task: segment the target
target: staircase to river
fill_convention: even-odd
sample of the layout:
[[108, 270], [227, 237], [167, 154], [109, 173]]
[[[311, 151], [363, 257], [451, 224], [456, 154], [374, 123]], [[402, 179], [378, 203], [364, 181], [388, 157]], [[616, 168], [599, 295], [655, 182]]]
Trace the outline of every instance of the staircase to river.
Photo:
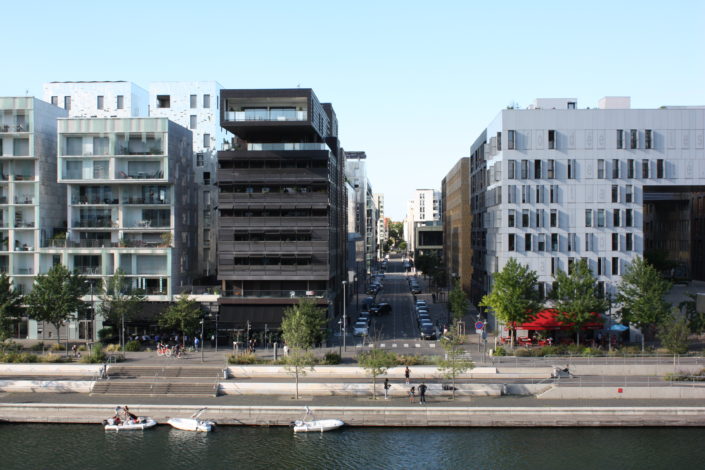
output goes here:
[[218, 384], [223, 378], [223, 368], [210, 366], [174, 366], [170, 367], [152, 366], [112, 366], [108, 368], [106, 380], [97, 381], [91, 391], [91, 395], [131, 396], [135, 395], [196, 397], [217, 396], [219, 388]]

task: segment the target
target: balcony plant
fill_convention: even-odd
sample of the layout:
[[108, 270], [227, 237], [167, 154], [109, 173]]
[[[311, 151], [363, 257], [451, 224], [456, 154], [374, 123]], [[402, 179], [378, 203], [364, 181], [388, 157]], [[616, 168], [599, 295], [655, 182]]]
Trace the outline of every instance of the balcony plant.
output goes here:
[[173, 239], [171, 232], [166, 232], [161, 234], [161, 238], [162, 242], [161, 246], [166, 247], [170, 247], [172, 243]]

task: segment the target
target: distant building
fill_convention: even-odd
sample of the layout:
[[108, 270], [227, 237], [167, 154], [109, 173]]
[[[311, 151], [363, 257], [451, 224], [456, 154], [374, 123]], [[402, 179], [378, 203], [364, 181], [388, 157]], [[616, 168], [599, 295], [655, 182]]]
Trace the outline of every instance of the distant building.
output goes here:
[[472, 219], [470, 193], [470, 161], [469, 157], [462, 157], [448, 173], [442, 183], [442, 211], [444, 258], [445, 266], [449, 276], [448, 280], [458, 279], [463, 289], [469, 294], [471, 289], [473, 250], [471, 244], [471, 227]]
[[349, 194], [349, 198], [354, 199], [356, 206], [355, 219], [355, 231], [363, 236], [365, 243], [365, 259], [367, 272], [369, 272], [377, 256], [377, 225], [378, 213], [373, 194], [372, 188], [367, 176], [367, 157], [365, 152], [357, 151], [346, 151], [346, 177], [355, 191]]
[[69, 117], [96, 117], [100, 118], [117, 117], [145, 117], [149, 115], [148, 92], [132, 82], [124, 81], [68, 81], [66, 82], [51, 82], [43, 84], [44, 94], [44, 100], [67, 111]]
[[415, 222], [440, 221], [441, 207], [441, 191], [430, 189], [415, 189], [414, 198], [408, 201], [406, 217], [404, 221], [404, 239], [407, 243], [407, 251], [414, 254], [417, 244], [415, 226]]

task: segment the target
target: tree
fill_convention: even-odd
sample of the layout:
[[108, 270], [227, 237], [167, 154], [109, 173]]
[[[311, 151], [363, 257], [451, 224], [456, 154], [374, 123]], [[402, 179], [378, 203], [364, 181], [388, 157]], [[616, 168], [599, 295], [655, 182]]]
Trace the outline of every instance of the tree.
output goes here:
[[449, 293], [448, 298], [451, 312], [454, 323], [461, 320], [466, 313], [469, 305], [466, 293], [462, 289], [460, 282], [456, 279], [453, 290]]
[[11, 280], [6, 273], [0, 273], [0, 342], [3, 342], [11, 335], [12, 321], [20, 316], [21, 312], [21, 307], [22, 297], [20, 293], [13, 289]]
[[98, 310], [100, 314], [114, 325], [118, 325], [120, 344], [124, 349], [124, 322], [133, 319], [145, 297], [140, 290], [132, 290], [129, 282], [125, 277], [124, 273], [119, 267], [115, 272], [113, 276], [108, 279], [99, 297], [100, 303]]
[[640, 328], [648, 330], [652, 334], [658, 324], [669, 317], [669, 304], [663, 299], [671, 286], [670, 282], [664, 280], [656, 270], [641, 257], [637, 257], [629, 266], [623, 276], [618, 288], [616, 299], [621, 306], [622, 319], [633, 323]]
[[555, 277], [555, 282], [551, 297], [558, 312], [556, 317], [563, 323], [572, 325], [577, 334], [577, 344], [580, 345], [580, 331], [585, 324], [595, 320], [595, 315], [602, 313], [608, 308], [607, 300], [600, 297], [596, 280], [589, 268], [587, 261], [583, 259], [574, 264], [569, 274], [559, 269]]
[[705, 330], [705, 312], [697, 312], [697, 296], [693, 294], [686, 294], [691, 300], [682, 301], [679, 305], [679, 308], [684, 310], [688, 322], [688, 326], [691, 332], [700, 336]]
[[676, 307], [673, 307], [671, 315], [671, 320], [662, 322], [658, 329], [658, 337], [664, 347], [674, 354], [685, 354], [688, 350], [688, 337], [689, 331], [687, 319], [682, 316]]
[[325, 311], [309, 299], [302, 298], [297, 305], [285, 309], [281, 325], [282, 337], [289, 350], [289, 356], [285, 358], [286, 368], [295, 376], [296, 392], [296, 399], [299, 399], [299, 375], [306, 375], [306, 367], [312, 370], [315, 359], [309, 349], [322, 339], [322, 329], [325, 324]]
[[452, 399], [455, 399], [455, 389], [456, 377], [461, 374], [474, 367], [474, 363], [464, 358], [465, 350], [463, 347], [465, 340], [465, 336], [460, 334], [458, 326], [456, 322], [441, 339], [441, 345], [445, 352], [445, 358], [438, 362], [438, 368], [445, 378], [452, 380]]
[[361, 352], [358, 356], [358, 362], [368, 373], [372, 377], [373, 383], [373, 399], [376, 399], [376, 378], [380, 375], [386, 374], [388, 368], [395, 366], [397, 362], [396, 356], [394, 353], [381, 349], [370, 349], [372, 350]]
[[200, 304], [196, 300], [189, 299], [188, 295], [184, 293], [178, 297], [177, 303], [171, 305], [163, 312], [159, 318], [158, 323], [160, 327], [180, 331], [182, 338], [182, 344], [185, 345], [185, 335], [195, 335], [199, 330], [201, 321], [203, 314]]
[[88, 293], [89, 286], [85, 278], [79, 274], [69, 272], [67, 268], [61, 264], [56, 264], [45, 274], [36, 275], [32, 291], [25, 298], [29, 317], [35, 320], [50, 323], [57, 329], [57, 345], [59, 341], [59, 331], [61, 324], [74, 315], [85, 312], [87, 305], [81, 298]]
[[523, 265], [517, 262], [514, 258], [510, 258], [504, 268], [493, 276], [492, 291], [483, 297], [479, 305], [492, 308], [498, 319], [506, 324], [511, 333], [511, 345], [513, 349], [516, 333], [516, 324], [526, 322], [531, 315], [542, 308], [539, 294], [537, 288], [537, 273], [529, 269], [528, 265]]

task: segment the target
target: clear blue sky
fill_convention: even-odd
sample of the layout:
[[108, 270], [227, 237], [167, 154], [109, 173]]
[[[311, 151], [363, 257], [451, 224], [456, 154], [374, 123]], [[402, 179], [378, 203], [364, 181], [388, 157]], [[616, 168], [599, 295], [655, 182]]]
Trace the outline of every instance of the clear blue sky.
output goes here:
[[414, 188], [440, 188], [441, 179], [459, 158], [467, 155], [470, 145], [486, 125], [502, 108], [515, 101], [523, 108], [537, 97], [577, 97], [579, 107], [595, 106], [600, 96], [629, 95], [635, 108], [651, 108], [663, 105], [705, 105], [705, 2], [701, 1], [488, 1], [276, 1], [63, 1], [5, 1], [3, 7], [3, 65], [0, 95], [42, 95], [42, 83], [55, 80], [130, 80], [146, 88], [152, 80], [217, 80], [227, 88], [311, 87], [322, 101], [332, 103], [339, 117], [341, 142], [346, 150], [366, 150], [369, 159], [368, 174], [374, 191], [385, 193], [387, 216], [401, 221]]

